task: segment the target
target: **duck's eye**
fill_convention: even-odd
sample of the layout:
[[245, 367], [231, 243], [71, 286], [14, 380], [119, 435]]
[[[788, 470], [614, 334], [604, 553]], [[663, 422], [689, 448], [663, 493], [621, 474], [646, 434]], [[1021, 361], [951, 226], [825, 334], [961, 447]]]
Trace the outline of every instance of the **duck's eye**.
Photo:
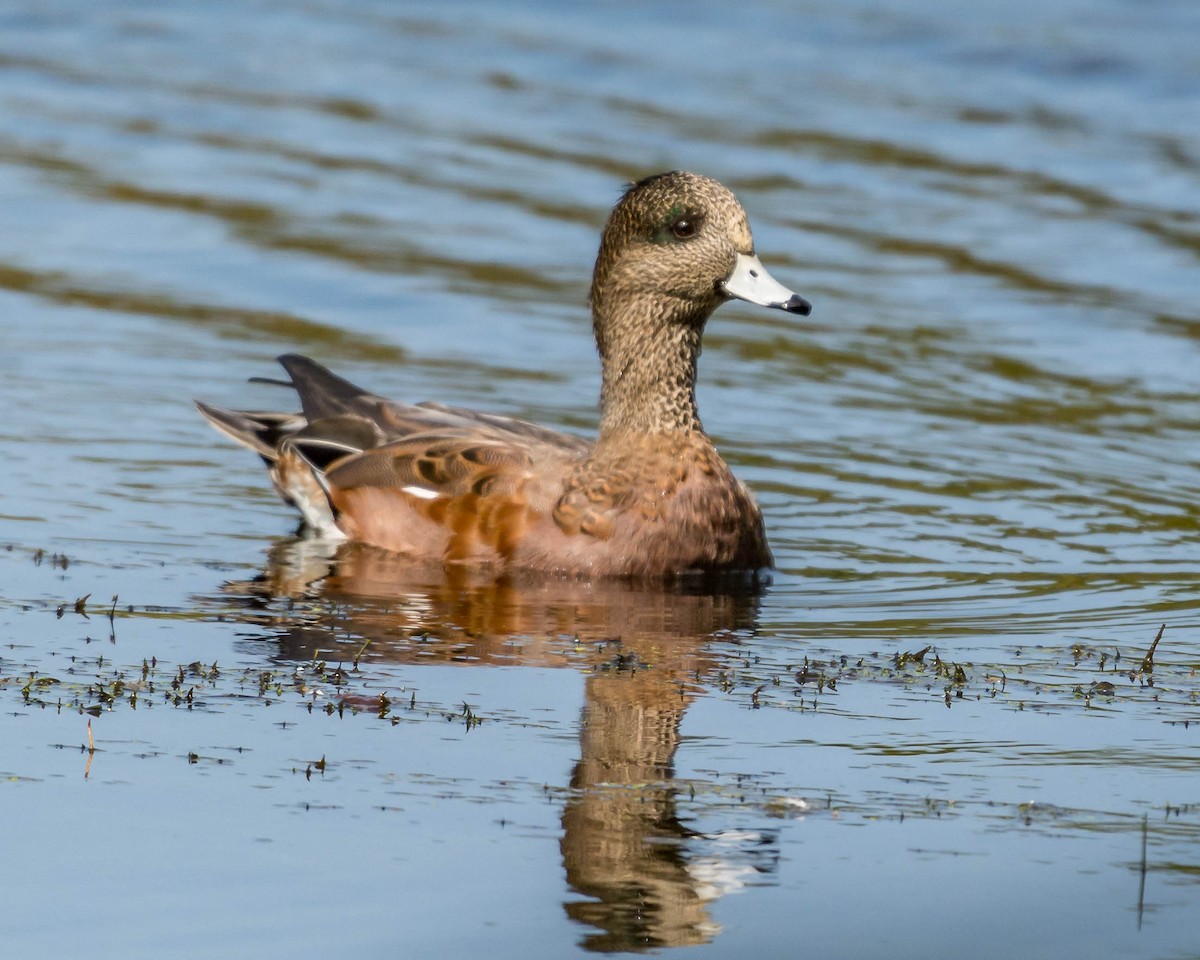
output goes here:
[[680, 217], [671, 224], [671, 233], [676, 239], [683, 240], [689, 239], [695, 235], [699, 226], [695, 219], [688, 217]]
[[673, 208], [655, 227], [651, 238], [653, 242], [660, 244], [671, 244], [690, 240], [698, 235], [703, 226], [705, 219], [703, 212], [689, 211], [681, 205]]

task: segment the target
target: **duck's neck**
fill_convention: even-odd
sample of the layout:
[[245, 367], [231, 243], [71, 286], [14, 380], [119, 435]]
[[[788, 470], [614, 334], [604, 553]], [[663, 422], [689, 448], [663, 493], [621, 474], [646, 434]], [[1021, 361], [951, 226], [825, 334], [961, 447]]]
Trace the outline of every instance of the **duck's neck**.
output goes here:
[[602, 375], [600, 439], [630, 433], [694, 433], [702, 430], [695, 397], [697, 361], [701, 350], [701, 335], [709, 310], [693, 316], [681, 311], [669, 312], [663, 303], [627, 303], [621, 315], [610, 319], [603, 327], [597, 326], [597, 342], [601, 353]]

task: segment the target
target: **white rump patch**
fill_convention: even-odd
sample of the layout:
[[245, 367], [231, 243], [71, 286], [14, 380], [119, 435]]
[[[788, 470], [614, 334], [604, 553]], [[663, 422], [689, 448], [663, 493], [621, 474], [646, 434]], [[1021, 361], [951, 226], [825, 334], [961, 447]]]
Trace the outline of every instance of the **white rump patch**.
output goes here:
[[307, 496], [305, 491], [297, 485], [296, 489], [288, 491], [294, 503], [300, 511], [305, 521], [321, 538], [337, 541], [348, 539], [346, 534], [337, 527], [336, 522], [327, 500], [323, 498], [318, 502]]

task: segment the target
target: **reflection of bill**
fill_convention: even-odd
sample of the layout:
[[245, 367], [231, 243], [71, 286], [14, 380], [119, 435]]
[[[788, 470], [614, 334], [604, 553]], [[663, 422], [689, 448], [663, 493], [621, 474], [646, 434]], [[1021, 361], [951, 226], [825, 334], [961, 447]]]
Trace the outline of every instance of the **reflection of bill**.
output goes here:
[[[673, 761], [684, 711], [691, 699], [678, 674], [651, 669], [643, 672], [605, 672], [588, 677], [581, 735], [581, 755], [572, 778], [572, 795], [564, 808], [561, 847], [569, 884], [578, 892], [594, 899], [567, 902], [568, 916], [604, 931], [586, 938], [583, 945], [600, 952], [631, 951], [706, 943], [720, 930], [709, 911], [712, 900], [741, 887], [775, 857], [774, 845], [767, 857], [761, 856], [762, 835], [746, 833], [707, 837], [694, 834], [679, 820], [676, 801], [682, 786], [674, 778]], [[754, 863], [743, 856], [747, 846], [755, 850]]]
[[[257, 605], [266, 597], [298, 600], [296, 622], [278, 624], [281, 655], [301, 662], [328, 655], [336, 631], [337, 644], [370, 642], [369, 659], [397, 662], [575, 666], [588, 671], [581, 725], [581, 750], [562, 817], [561, 849], [569, 885], [579, 895], [564, 904], [569, 917], [603, 931], [584, 938], [585, 947], [603, 952], [706, 943], [719, 929], [708, 910], [713, 901], [763, 869], [761, 851], [750, 864], [738, 848], [761, 845], [762, 837], [699, 837], [679, 821], [673, 764], [682, 718], [704, 677], [716, 672], [721, 657], [710, 650], [711, 641], [745, 636], [755, 630], [761, 588], [742, 582], [662, 588], [612, 581], [495, 578], [473, 571], [421, 565], [370, 547], [299, 540], [279, 544], [265, 573], [253, 583], [229, 584], [229, 591]], [[564, 644], [578, 640], [578, 656], [563, 657]]]

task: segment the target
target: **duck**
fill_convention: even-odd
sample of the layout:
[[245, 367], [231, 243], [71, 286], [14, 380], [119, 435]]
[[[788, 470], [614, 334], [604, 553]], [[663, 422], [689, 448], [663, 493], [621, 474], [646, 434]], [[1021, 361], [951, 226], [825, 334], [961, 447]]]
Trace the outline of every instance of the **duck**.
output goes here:
[[197, 409], [216, 429], [261, 456], [280, 497], [299, 511], [308, 530], [319, 537], [357, 542], [420, 561], [578, 578], [674, 579], [692, 574], [759, 573], [774, 567], [762, 513], [750, 489], [735, 476], [703, 428], [694, 391], [705, 323], [719, 306], [733, 299], [804, 316], [812, 305], [772, 277], [756, 254], [747, 214], [732, 192], [715, 179], [682, 170], [649, 176], [627, 186], [604, 226], [589, 293], [593, 331], [602, 369], [599, 428], [595, 441], [509, 417], [430, 402], [403, 403], [376, 396], [304, 356], [289, 354], [277, 358], [289, 379], [271, 381], [295, 390], [301, 412], [282, 413], [225, 409], [196, 400]]

